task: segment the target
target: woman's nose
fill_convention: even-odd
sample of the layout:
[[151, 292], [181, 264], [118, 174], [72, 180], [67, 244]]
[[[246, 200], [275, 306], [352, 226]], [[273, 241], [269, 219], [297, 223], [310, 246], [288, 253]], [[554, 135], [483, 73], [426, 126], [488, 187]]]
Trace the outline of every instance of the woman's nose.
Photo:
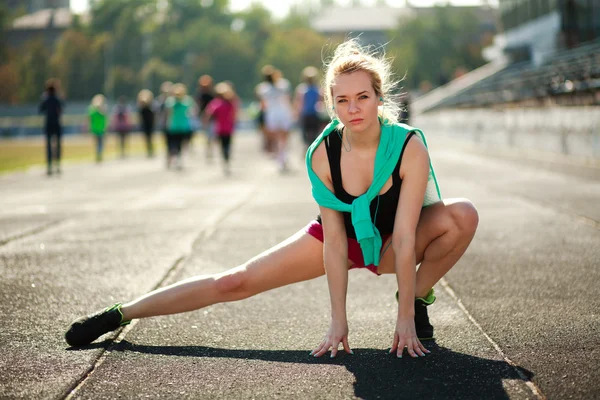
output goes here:
[[354, 101], [350, 101], [349, 104], [349, 110], [347, 110], [351, 113], [356, 113], [358, 110], [357, 103]]

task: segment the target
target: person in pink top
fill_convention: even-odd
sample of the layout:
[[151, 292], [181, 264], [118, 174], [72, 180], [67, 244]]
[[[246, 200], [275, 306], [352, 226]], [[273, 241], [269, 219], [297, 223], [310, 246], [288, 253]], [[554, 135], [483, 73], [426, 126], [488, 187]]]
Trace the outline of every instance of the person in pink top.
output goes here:
[[231, 85], [226, 82], [221, 82], [215, 86], [215, 92], [216, 96], [207, 106], [205, 110], [204, 120], [205, 126], [212, 119], [215, 125], [215, 133], [221, 145], [224, 171], [226, 175], [230, 175], [230, 155], [231, 141], [235, 128], [238, 103], [238, 99]]

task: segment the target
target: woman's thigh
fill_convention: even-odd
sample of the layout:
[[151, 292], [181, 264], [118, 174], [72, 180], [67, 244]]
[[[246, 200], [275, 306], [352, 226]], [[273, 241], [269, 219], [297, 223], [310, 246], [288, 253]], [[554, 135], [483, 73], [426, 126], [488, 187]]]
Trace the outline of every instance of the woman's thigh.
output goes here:
[[[427, 247], [431, 242], [445, 233], [452, 227], [453, 221], [451, 213], [453, 205], [464, 201], [464, 199], [444, 199], [444, 200], [422, 209], [416, 231], [415, 244], [416, 265], [420, 264], [423, 260], [424, 254]], [[392, 245], [387, 246], [392, 239], [391, 236], [383, 246], [384, 249], [387, 248], [381, 259], [378, 272], [382, 274], [387, 273], [395, 273], [395, 255]]]
[[238, 267], [220, 274], [217, 279], [222, 289], [231, 289], [242, 292], [244, 298], [272, 289], [290, 284], [319, 277], [325, 274], [323, 259], [323, 243], [302, 230], [283, 242], [253, 258], [246, 263]]

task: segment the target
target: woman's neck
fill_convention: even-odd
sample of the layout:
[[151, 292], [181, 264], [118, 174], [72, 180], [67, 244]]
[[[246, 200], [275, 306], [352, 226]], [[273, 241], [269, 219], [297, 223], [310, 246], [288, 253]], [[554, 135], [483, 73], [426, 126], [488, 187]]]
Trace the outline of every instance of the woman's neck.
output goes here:
[[349, 142], [352, 147], [359, 150], [364, 150], [377, 149], [380, 140], [381, 132], [381, 128], [380, 124], [375, 124], [371, 129], [358, 133], [352, 132], [348, 127], [344, 127], [344, 133], [346, 137], [345, 139]]

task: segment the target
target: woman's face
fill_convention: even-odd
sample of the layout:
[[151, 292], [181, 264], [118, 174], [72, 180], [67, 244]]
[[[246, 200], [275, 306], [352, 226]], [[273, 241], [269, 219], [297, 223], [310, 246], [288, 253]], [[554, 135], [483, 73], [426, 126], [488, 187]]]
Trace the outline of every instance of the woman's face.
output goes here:
[[379, 125], [378, 116], [378, 105], [381, 103], [372, 86], [370, 75], [364, 71], [358, 71], [347, 74], [342, 74], [336, 77], [333, 83], [332, 90], [332, 97], [334, 109], [340, 121], [345, 127], [353, 132], [363, 132], [373, 128], [374, 124]]

